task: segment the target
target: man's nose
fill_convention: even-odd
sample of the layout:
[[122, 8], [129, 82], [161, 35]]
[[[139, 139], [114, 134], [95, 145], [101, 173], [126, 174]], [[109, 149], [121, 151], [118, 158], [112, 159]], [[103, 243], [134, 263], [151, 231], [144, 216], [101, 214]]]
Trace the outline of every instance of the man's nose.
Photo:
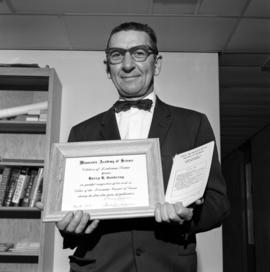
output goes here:
[[134, 68], [135, 64], [133, 59], [130, 53], [128, 52], [126, 52], [126, 53], [123, 60], [122, 64], [123, 70], [128, 71], [132, 70]]

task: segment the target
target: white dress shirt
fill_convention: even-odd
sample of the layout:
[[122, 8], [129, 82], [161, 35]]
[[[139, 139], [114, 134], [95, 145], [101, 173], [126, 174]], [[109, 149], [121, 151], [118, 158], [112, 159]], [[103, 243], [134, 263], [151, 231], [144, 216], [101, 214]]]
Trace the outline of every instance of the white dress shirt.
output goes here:
[[152, 120], [154, 109], [156, 101], [156, 96], [154, 92], [153, 92], [148, 95], [149, 96], [144, 97], [144, 99], [151, 99], [153, 102], [150, 111], [140, 110], [136, 108], [132, 107], [127, 111], [122, 111], [118, 113], [115, 113], [118, 127], [121, 139], [144, 139], [148, 137], [149, 132]]

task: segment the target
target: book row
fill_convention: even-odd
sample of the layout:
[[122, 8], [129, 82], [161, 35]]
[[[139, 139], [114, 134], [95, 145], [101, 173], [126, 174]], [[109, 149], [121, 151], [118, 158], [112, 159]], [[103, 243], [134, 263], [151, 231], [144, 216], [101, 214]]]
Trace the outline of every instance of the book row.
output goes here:
[[34, 207], [36, 202], [41, 200], [42, 191], [43, 171], [43, 167], [11, 167], [8, 166], [0, 168], [0, 206], [8, 207], [12, 206], [16, 207]]

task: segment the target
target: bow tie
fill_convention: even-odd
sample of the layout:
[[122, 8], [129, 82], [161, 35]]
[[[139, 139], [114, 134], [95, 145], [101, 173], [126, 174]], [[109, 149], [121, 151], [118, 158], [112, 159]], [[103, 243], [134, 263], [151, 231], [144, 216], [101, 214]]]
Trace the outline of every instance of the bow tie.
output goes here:
[[150, 111], [153, 101], [150, 99], [141, 99], [143, 100], [125, 101], [117, 101], [113, 106], [115, 112], [118, 113], [122, 111], [126, 111], [133, 107], [143, 110]]

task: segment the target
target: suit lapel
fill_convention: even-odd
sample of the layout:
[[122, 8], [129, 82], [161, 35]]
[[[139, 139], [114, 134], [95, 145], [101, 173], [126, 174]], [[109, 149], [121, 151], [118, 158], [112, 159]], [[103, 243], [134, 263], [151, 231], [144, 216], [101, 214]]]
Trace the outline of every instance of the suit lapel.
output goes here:
[[113, 112], [113, 107], [106, 112], [104, 114], [101, 124], [102, 127], [101, 132], [101, 137], [105, 140], [120, 140], [120, 136], [116, 120], [114, 110]]
[[160, 145], [162, 145], [172, 121], [172, 116], [168, 106], [164, 103], [157, 97], [155, 109], [152, 121], [148, 138], [159, 138], [160, 140]]

